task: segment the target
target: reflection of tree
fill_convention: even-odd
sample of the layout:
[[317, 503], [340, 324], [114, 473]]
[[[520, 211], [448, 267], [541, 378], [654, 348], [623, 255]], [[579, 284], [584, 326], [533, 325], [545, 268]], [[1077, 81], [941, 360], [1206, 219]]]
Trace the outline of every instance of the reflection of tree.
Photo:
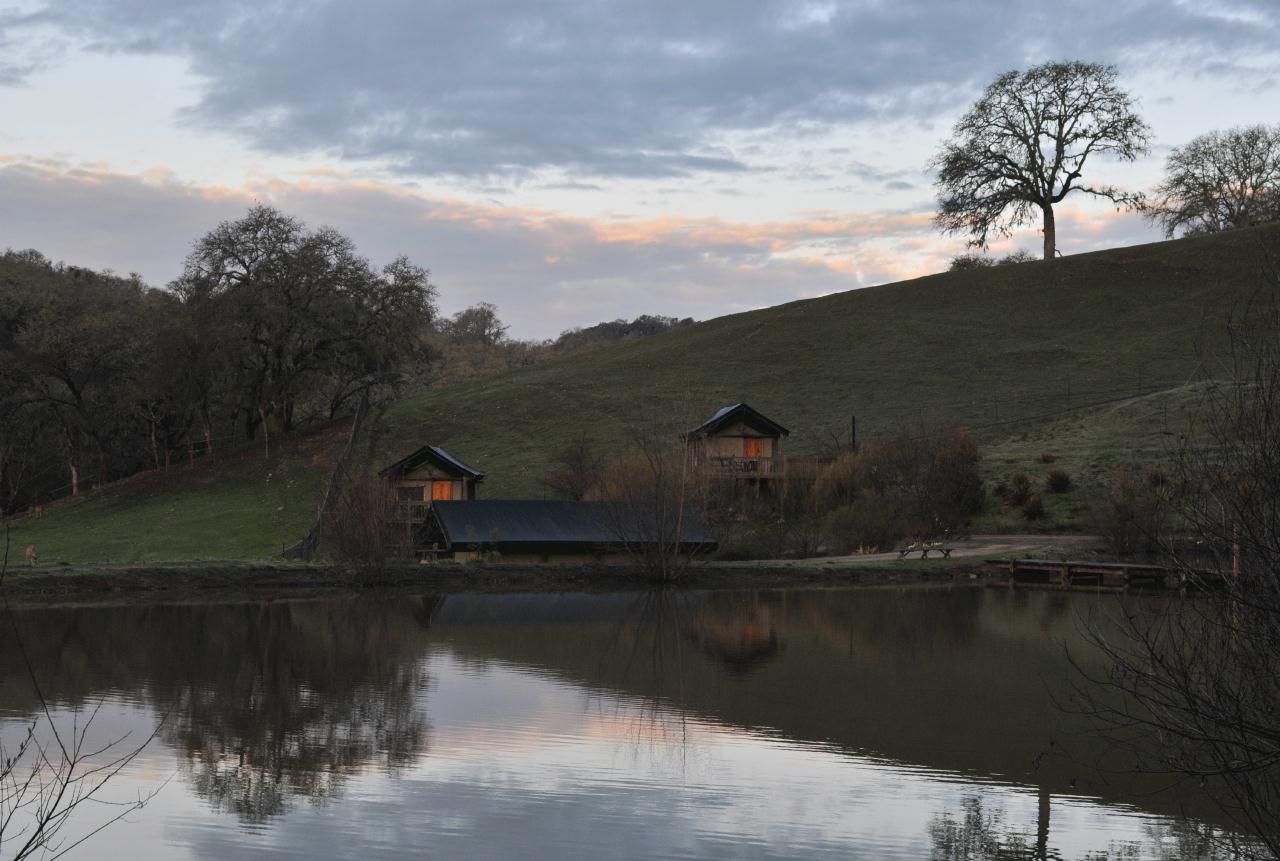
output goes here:
[[[959, 815], [947, 811], [934, 817], [928, 828], [932, 861], [1047, 861], [1064, 857], [1049, 845], [1049, 794], [1042, 789], [1040, 793], [1037, 822], [1033, 833], [1030, 828], [1020, 829], [1008, 823], [1003, 810], [998, 807], [992, 808], [978, 796], [967, 796], [962, 800]], [[1154, 857], [1162, 861], [1232, 861], [1246, 857], [1241, 847], [1219, 829], [1200, 824], [1176, 820], [1152, 822], [1145, 827], [1147, 840], [1113, 843], [1104, 851], [1084, 855], [1079, 861], [1136, 861], [1140, 858]]]
[[419, 664], [425, 649], [424, 630], [442, 599], [434, 597], [384, 602], [358, 601], [88, 609], [31, 613], [24, 621], [40, 629], [41, 636], [27, 638], [46, 649], [39, 659], [61, 681], [57, 696], [73, 703], [106, 688], [144, 697], [157, 711], [168, 714], [163, 738], [184, 754], [192, 786], [218, 808], [255, 822], [287, 811], [291, 798], [325, 799], [339, 793], [347, 777], [374, 764], [393, 769], [417, 756], [427, 745], [427, 725], [417, 700], [427, 684]]

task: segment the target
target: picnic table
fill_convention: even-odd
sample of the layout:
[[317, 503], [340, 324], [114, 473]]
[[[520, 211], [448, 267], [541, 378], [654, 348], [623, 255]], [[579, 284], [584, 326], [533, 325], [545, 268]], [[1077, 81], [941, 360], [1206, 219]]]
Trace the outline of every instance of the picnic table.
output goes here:
[[915, 552], [919, 552], [922, 559], [927, 558], [930, 552], [940, 552], [943, 558], [949, 558], [954, 548], [945, 542], [916, 542], [903, 547], [899, 548], [899, 558], [902, 559]]

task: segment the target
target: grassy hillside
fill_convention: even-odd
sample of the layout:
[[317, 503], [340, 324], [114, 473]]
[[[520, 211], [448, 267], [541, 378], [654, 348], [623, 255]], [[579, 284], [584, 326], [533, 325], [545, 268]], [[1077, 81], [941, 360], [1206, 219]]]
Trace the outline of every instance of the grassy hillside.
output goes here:
[[1204, 359], [1221, 350], [1225, 317], [1260, 285], [1259, 247], [1280, 245], [1280, 230], [1272, 228], [1146, 245], [1041, 262], [943, 274], [725, 317], [679, 331], [400, 402], [387, 413], [381, 445], [387, 459], [431, 440], [489, 474], [483, 489], [488, 496], [536, 495], [549, 456], [577, 433], [604, 441], [616, 440], [634, 415], [669, 417], [673, 429], [726, 403], [746, 401], [792, 429], [788, 452], [817, 454], [835, 434], [846, 435], [851, 414], [856, 414], [862, 440], [934, 419], [965, 424], [990, 444], [1058, 420], [1064, 410], [1182, 386], [1205, 374]]
[[226, 559], [260, 559], [275, 556], [306, 533], [314, 518], [315, 502], [347, 437], [345, 422], [301, 437], [266, 458], [260, 446], [248, 446], [198, 462], [193, 467], [177, 464], [168, 471], [151, 471], [48, 507], [46, 514], [19, 521], [12, 530], [9, 565], [21, 571], [23, 547], [35, 545], [43, 563], [148, 562]]
[[[849, 415], [857, 414], [861, 440], [934, 420], [968, 425], [987, 445], [990, 474], [1033, 464], [1041, 449], [1058, 449], [1065, 467], [1087, 482], [1098, 480], [1117, 459], [1158, 454], [1167, 407], [1194, 397], [1188, 383], [1215, 373], [1213, 357], [1222, 350], [1226, 316], [1263, 284], [1258, 263], [1262, 246], [1280, 247], [1280, 229], [1273, 227], [1080, 255], [1064, 259], [937, 275], [746, 313], [398, 402], [386, 413], [376, 434], [375, 465], [386, 464], [425, 442], [437, 443], [488, 474], [481, 493], [489, 498], [542, 495], [538, 481], [557, 451], [579, 434], [616, 446], [639, 415], [664, 422], [673, 433], [727, 403], [746, 401], [791, 428], [790, 454], [817, 454], [848, 433]], [[69, 561], [249, 557], [269, 554], [303, 532], [324, 471], [313, 454], [285, 456], [295, 483], [285, 492], [266, 482], [267, 466], [251, 457], [203, 482], [162, 476], [122, 483], [80, 503], [54, 506], [44, 518], [19, 527], [14, 541], [38, 543], [47, 556]], [[1065, 523], [1078, 503], [1068, 496], [1050, 505]]]

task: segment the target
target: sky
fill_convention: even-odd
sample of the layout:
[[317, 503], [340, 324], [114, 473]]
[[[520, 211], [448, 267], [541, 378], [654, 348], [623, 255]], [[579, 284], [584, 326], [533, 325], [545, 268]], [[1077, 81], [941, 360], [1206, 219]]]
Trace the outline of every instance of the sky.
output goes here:
[[[567, 328], [646, 313], [705, 318], [937, 272], [964, 249], [964, 237], [941, 235], [930, 221], [937, 203], [929, 163], [954, 123], [997, 74], [1052, 60], [1077, 59], [1114, 64], [1153, 131], [1152, 153], [1134, 163], [1091, 161], [1088, 178], [1144, 191], [1156, 185], [1169, 150], [1208, 130], [1280, 120], [1280, 0], [633, 0], [252, 0], [0, 0], [0, 247], [36, 248], [58, 261], [140, 275], [158, 287], [177, 276], [194, 239], [259, 201], [345, 233], [378, 265], [402, 253], [430, 269], [446, 314], [483, 300], [495, 303], [516, 338], [548, 338]], [[1140, 217], [1076, 195], [1059, 206], [1058, 241], [1064, 255], [1155, 240], [1160, 234]], [[1030, 224], [991, 249], [1039, 248], [1038, 226]]]

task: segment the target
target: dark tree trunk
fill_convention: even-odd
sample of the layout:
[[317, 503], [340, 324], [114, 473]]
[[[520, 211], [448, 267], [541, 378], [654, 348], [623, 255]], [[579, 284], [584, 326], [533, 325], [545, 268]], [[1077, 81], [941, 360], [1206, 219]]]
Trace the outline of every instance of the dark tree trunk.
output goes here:
[[1052, 205], [1047, 204], [1042, 208], [1043, 214], [1043, 227], [1044, 241], [1043, 252], [1045, 260], [1053, 260], [1056, 254], [1056, 231], [1055, 216]]

